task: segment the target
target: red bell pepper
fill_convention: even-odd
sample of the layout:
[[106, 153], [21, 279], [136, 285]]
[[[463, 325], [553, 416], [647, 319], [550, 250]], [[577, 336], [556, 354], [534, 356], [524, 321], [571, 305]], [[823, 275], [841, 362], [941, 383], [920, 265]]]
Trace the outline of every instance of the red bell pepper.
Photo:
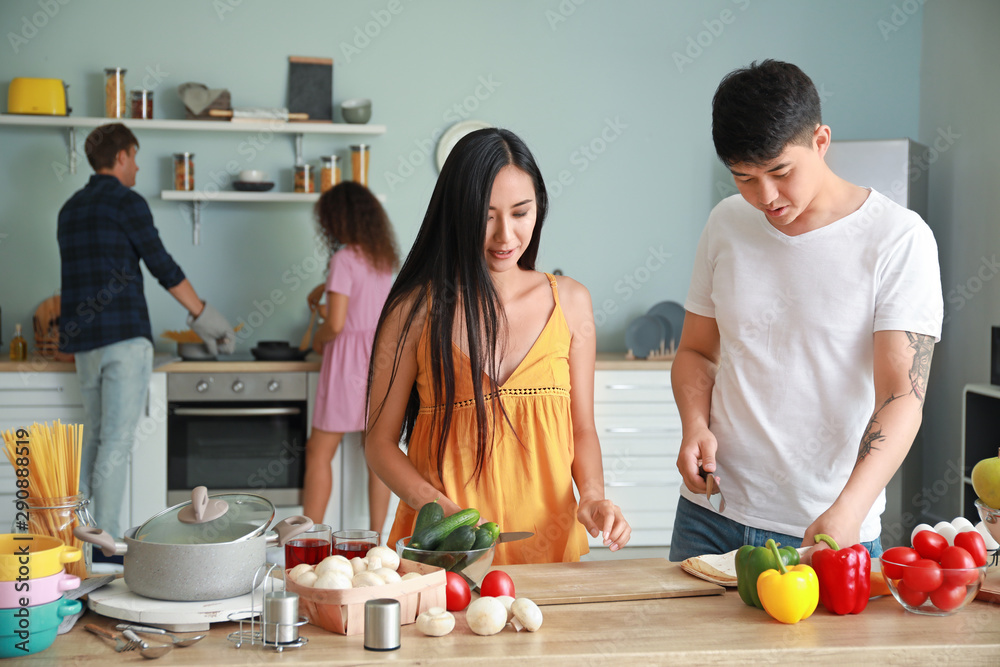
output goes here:
[[867, 605], [870, 595], [871, 558], [866, 548], [860, 544], [841, 549], [833, 538], [824, 534], [815, 535], [815, 542], [825, 542], [831, 548], [815, 551], [812, 556], [812, 565], [818, 577], [820, 602], [830, 612], [840, 615], [861, 613]]

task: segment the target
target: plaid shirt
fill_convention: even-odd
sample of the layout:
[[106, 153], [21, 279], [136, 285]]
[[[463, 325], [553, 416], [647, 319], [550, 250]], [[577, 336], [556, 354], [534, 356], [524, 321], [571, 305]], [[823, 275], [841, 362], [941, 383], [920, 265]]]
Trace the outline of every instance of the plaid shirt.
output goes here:
[[61, 258], [61, 285], [60, 350], [69, 353], [86, 351], [136, 337], [153, 338], [143, 287], [143, 277], [139, 264], [140, 258], [163, 287], [169, 289], [180, 283], [186, 276], [164, 248], [154, 224], [150, 210], [142, 196], [122, 184], [114, 175], [94, 174], [84, 188], [75, 193], [59, 211], [57, 235]]

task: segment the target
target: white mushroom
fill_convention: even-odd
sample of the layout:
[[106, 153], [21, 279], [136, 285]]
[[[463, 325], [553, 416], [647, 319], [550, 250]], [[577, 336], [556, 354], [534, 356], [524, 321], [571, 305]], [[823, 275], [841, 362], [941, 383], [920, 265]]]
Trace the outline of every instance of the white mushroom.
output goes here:
[[369, 571], [364, 571], [355, 575], [352, 581], [353, 588], [357, 588], [373, 586], [381, 586], [385, 585], [385, 581], [379, 576], [373, 572]]
[[301, 573], [295, 581], [298, 584], [305, 587], [312, 587], [318, 578], [315, 572], [311, 570]]
[[353, 568], [350, 562], [342, 556], [331, 556], [326, 558], [316, 565], [315, 572], [320, 576], [332, 572], [339, 573], [349, 579], [353, 577], [354, 573]]
[[420, 578], [422, 575], [418, 572], [413, 571], [405, 574], [401, 576], [401, 581], [406, 581], [412, 579]]
[[476, 634], [485, 636], [495, 634], [501, 631], [507, 622], [507, 612], [502, 602], [492, 597], [481, 597], [470, 604], [466, 612], [466, 620], [471, 630]]
[[400, 559], [397, 553], [393, 550], [384, 546], [377, 546], [370, 549], [366, 555], [369, 560], [374, 557], [380, 559], [383, 567], [389, 568], [395, 571], [399, 568]]
[[496, 599], [500, 601], [503, 604], [507, 611], [507, 622], [510, 622], [513, 617], [513, 613], [511, 610], [512, 603], [514, 602], [514, 598], [510, 596], [496, 596]]
[[338, 590], [349, 589], [353, 587], [351, 578], [339, 571], [328, 571], [319, 576], [314, 583], [313, 587], [319, 589], [334, 589]]
[[355, 575], [359, 573], [367, 570], [367, 564], [366, 560], [360, 557], [355, 557], [349, 560], [352, 567], [353, 572]]
[[511, 622], [515, 630], [519, 631], [526, 628], [530, 633], [538, 630], [542, 623], [542, 614], [539, 608], [534, 602], [527, 598], [516, 598], [511, 606], [511, 610], [514, 614], [514, 618]]
[[374, 571], [379, 569], [383, 567], [381, 559], [377, 557], [373, 557], [369, 555], [365, 557], [366, 567], [367, 571]]
[[395, 583], [401, 581], [401, 576], [394, 570], [387, 567], [382, 567], [371, 572], [382, 578], [385, 583], [388, 584]]
[[313, 566], [305, 563], [301, 563], [287, 571], [287, 576], [294, 581], [298, 582], [300, 576], [306, 572], [313, 572]]
[[416, 622], [416, 629], [427, 636], [443, 636], [449, 634], [453, 629], [455, 625], [455, 618], [451, 613], [440, 607], [433, 607], [418, 615]]

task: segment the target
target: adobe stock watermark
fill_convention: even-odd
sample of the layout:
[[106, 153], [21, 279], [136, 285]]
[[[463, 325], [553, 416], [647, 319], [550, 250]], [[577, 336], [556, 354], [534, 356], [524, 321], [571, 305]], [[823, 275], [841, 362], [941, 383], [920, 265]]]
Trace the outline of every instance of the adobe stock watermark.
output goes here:
[[884, 41], [888, 41], [892, 35], [902, 29], [910, 20], [914, 16], [920, 12], [924, 4], [925, 0], [904, 0], [901, 3], [892, 5], [888, 18], [878, 20], [876, 25]]
[[575, 14], [578, 8], [586, 2], [586, 0], [560, 0], [554, 11], [551, 9], [545, 11], [545, 17], [549, 25], [551, 31], [555, 32], [558, 28], [560, 24], [565, 23], [569, 18]]
[[[613, 118], [605, 118], [604, 125], [590, 141], [582, 144], [570, 154], [569, 161], [576, 169], [577, 174], [585, 172], [598, 158], [608, 150], [609, 146], [617, 141], [629, 126], [620, 120], [620, 115]], [[550, 200], [554, 200], [560, 196], [566, 188], [575, 182], [574, 172], [568, 169], [561, 169], [547, 185], [548, 193]]]
[[34, 12], [31, 16], [25, 15], [21, 17], [20, 25], [16, 31], [8, 31], [7, 37], [12, 49], [16, 54], [44, 29], [59, 13], [62, 7], [68, 5], [71, 0], [36, 0], [36, 4], [41, 11]]
[[389, 0], [384, 9], [372, 10], [370, 13], [372, 20], [354, 28], [352, 42], [341, 41], [339, 47], [345, 63], [349, 64], [354, 57], [359, 55], [391, 24], [395, 17], [402, 13], [405, 8], [400, 0]]
[[[736, 20], [738, 14], [731, 9], [727, 8], [719, 12], [718, 16], [702, 21], [703, 30], [687, 37], [685, 46], [682, 51], [674, 51], [671, 55], [679, 73], [683, 73], [684, 69], [691, 65], [707, 51], [723, 34], [727, 26], [732, 25]], [[751, 5], [751, 0], [730, 0], [739, 12], [745, 11]]]
[[979, 267], [965, 281], [950, 289], [946, 296], [947, 303], [954, 305], [953, 311], [948, 313], [945, 322], [949, 321], [953, 313], [961, 310], [1000, 272], [1000, 265], [995, 254], [989, 257], [981, 256]]
[[[399, 156], [395, 171], [385, 171], [383, 175], [391, 192], [416, 172], [417, 168], [428, 162], [435, 151], [437, 141], [444, 132], [444, 126], [439, 126], [432, 131], [429, 136], [423, 139], [414, 139], [415, 148], [406, 154]], [[442, 120], [446, 123], [453, 124], [468, 118], [504, 84], [495, 80], [492, 74], [479, 76], [472, 93], [446, 108], [442, 115]]]

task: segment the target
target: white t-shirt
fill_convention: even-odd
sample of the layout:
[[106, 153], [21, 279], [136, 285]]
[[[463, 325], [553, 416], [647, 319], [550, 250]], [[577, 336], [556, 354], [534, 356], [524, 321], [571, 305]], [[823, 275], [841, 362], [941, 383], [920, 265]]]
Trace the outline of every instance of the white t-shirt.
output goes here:
[[[862, 435], [873, 412], [873, 332], [883, 330], [902, 330], [940, 338], [943, 304], [936, 243], [930, 229], [919, 216], [873, 190], [856, 212], [816, 230], [790, 237], [773, 228], [762, 213], [736, 194], [715, 206], [699, 241], [686, 310], [718, 321], [722, 358], [712, 394], [710, 429], [718, 439], [717, 471], [727, 503], [726, 517], [754, 527], [798, 536], [837, 499], [854, 468]], [[877, 539], [886, 498], [883, 490], [860, 528], [861, 541]], [[693, 494], [682, 485], [681, 493], [687, 499], [707, 507], [704, 497]]]

